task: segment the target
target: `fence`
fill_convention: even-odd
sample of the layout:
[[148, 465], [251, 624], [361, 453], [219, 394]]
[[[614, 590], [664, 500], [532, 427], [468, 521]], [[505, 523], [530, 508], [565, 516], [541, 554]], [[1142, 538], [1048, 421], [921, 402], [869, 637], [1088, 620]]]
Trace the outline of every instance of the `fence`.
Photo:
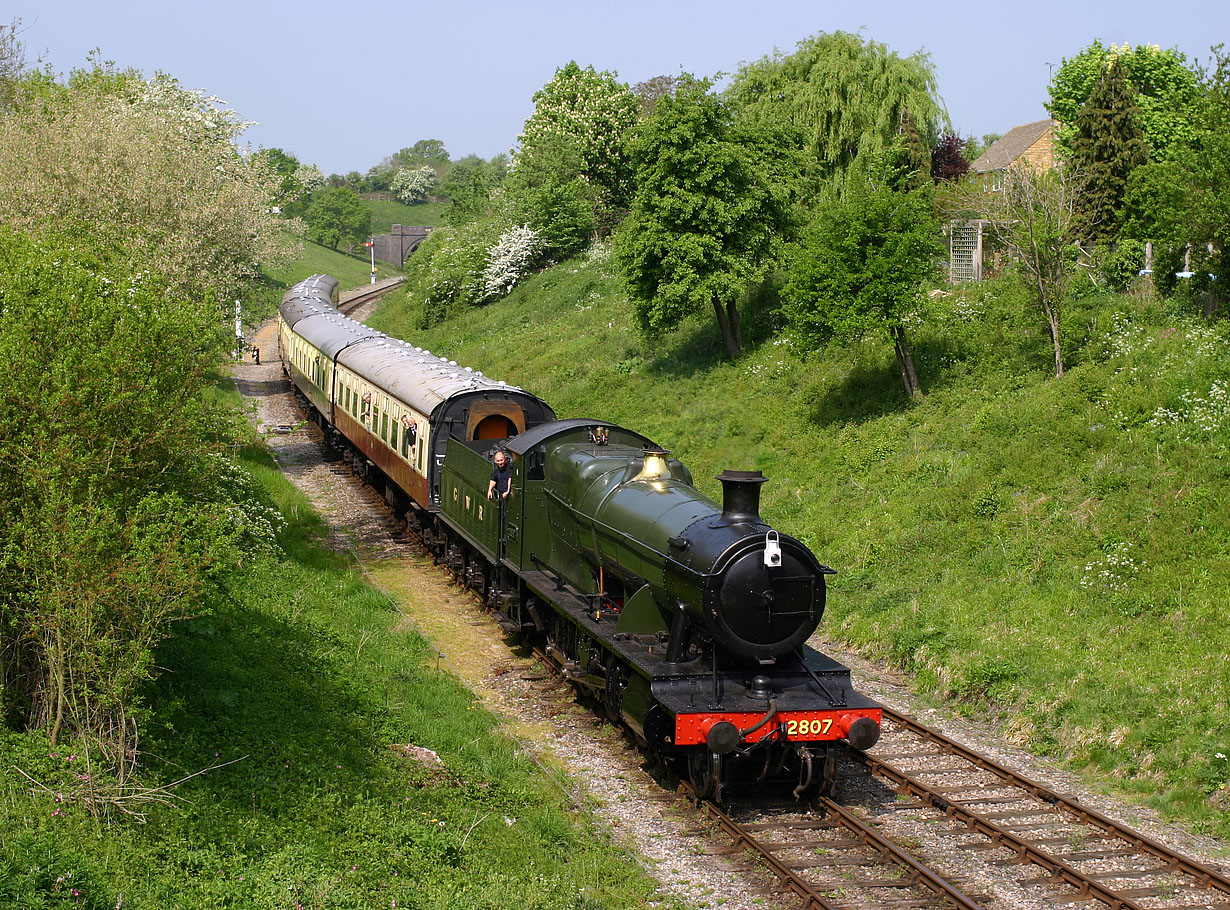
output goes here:
[[949, 230], [950, 257], [949, 264], [949, 280], [954, 283], [966, 281], [981, 281], [983, 276], [984, 229], [987, 222], [980, 220], [973, 221], [955, 221], [950, 223]]

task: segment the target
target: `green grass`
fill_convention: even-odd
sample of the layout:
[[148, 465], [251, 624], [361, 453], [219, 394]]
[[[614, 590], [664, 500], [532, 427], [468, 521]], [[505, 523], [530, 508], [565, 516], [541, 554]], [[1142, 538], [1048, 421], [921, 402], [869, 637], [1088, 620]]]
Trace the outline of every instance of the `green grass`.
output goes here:
[[371, 233], [376, 234], [387, 234], [395, 224], [425, 228], [437, 228], [444, 223], [444, 213], [448, 212], [451, 202], [426, 202], [410, 205], [398, 202], [394, 199], [376, 199], [364, 197], [363, 202], [371, 211]]
[[[255, 325], [274, 314], [286, 291], [300, 281], [316, 274], [327, 274], [338, 278], [343, 290], [369, 285], [371, 274], [371, 264], [368, 258], [333, 250], [312, 241], [301, 241], [301, 247], [298, 256], [282, 268], [263, 268], [261, 275], [262, 282], [245, 301], [244, 316], [248, 325]], [[401, 274], [401, 270], [386, 263], [377, 261], [378, 277], [388, 277]]]
[[[80, 786], [86, 763], [70, 746], [53, 750], [41, 736], [0, 731], [0, 905], [8, 907], [327, 908], [626, 908], [643, 906], [654, 886], [628, 857], [578, 815], [569, 798], [502, 733], [498, 722], [454, 678], [438, 669], [429, 645], [406, 627], [395, 604], [365, 583], [348, 561], [318, 547], [321, 521], [260, 450], [250, 449], [244, 458], [288, 521], [285, 558], [260, 558], [222, 583], [216, 596], [193, 618], [183, 622], [155, 656], [161, 672], [148, 697], [142, 744], [145, 782], [164, 785], [196, 772], [201, 774], [166, 792], [169, 803], [133, 802], [149, 823], [136, 825], [122, 814], [96, 819], [70, 794]], [[435, 751], [444, 767], [433, 771], [397, 748], [410, 744]]]
[[363, 201], [372, 213], [372, 232], [376, 234], [388, 233], [394, 225], [439, 227], [443, 222], [444, 213], [452, 203], [423, 203], [410, 206], [396, 201], [365, 198]]
[[1230, 595], [1230, 333], [1141, 298], [1097, 296], [1071, 303], [1063, 322], [1070, 370], [1062, 380], [1052, 377], [1045, 325], [1013, 282], [988, 283], [937, 301], [911, 336], [926, 396], [905, 401], [890, 346], [878, 339], [803, 352], [775, 332], [776, 315], [767, 303], [744, 309], [750, 344], [738, 360], [728, 361], [708, 314], [653, 342], [638, 336], [630, 304], [610, 264], [575, 259], [534, 277], [506, 299], [420, 332], [414, 305], [400, 295], [376, 315], [378, 327], [544, 396], [562, 416], [606, 417], [647, 434], [688, 463], [703, 491], [721, 497], [714, 475], [724, 468], [765, 470], [763, 512], [774, 524], [806, 541], [838, 574], [832, 578], [824, 631], [912, 672], [916, 689], [996, 720], [1013, 740], [1109, 780], [1200, 829], [1230, 837]]
[[[279, 290], [279, 296], [296, 283], [315, 274], [327, 274], [338, 278], [343, 289], [356, 287], [369, 283], [371, 266], [369, 258], [333, 250], [311, 241], [305, 241], [298, 257], [285, 268], [266, 271], [267, 280]], [[377, 262], [378, 272], [382, 276], [401, 274], [399, 270], [386, 263]]]

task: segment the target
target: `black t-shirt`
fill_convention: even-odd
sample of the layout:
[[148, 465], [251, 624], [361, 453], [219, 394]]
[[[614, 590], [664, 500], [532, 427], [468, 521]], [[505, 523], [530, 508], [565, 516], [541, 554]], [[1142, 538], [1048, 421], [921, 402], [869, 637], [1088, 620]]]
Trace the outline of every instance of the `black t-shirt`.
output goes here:
[[496, 482], [495, 491], [497, 495], [502, 495], [509, 490], [511, 482], [511, 462], [506, 461], [502, 469], [499, 465], [493, 465], [493, 469], [491, 475], [491, 480]]

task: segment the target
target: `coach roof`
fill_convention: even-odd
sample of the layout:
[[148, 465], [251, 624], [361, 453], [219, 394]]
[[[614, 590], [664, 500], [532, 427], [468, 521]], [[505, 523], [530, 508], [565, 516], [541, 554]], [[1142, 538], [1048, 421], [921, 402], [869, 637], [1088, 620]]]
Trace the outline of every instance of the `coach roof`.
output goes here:
[[338, 284], [337, 279], [324, 275], [317, 275], [298, 283], [285, 294], [279, 309], [283, 320], [291, 326], [295, 326], [299, 320], [307, 316], [318, 315], [333, 311], [333, 302]]
[[421, 413], [429, 415], [443, 402], [465, 393], [488, 393], [499, 398], [505, 395], [534, 397], [515, 386], [488, 378], [481, 373], [396, 339], [378, 334], [344, 349], [337, 361]]

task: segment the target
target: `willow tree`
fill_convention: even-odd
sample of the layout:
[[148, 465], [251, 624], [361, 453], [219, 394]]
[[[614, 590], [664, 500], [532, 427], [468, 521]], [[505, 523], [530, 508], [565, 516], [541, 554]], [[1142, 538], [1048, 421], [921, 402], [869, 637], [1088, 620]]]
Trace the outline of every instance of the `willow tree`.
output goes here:
[[934, 66], [922, 50], [903, 58], [884, 45], [847, 32], [820, 33], [799, 43], [797, 50], [791, 55], [774, 54], [740, 67], [725, 94], [725, 99], [741, 116], [756, 120], [767, 119], [788, 126], [813, 156], [821, 178], [842, 177], [856, 158], [864, 154], [881, 155], [894, 146], [904, 143], [918, 167], [929, 164], [929, 154], [947, 125], [947, 113], [938, 97]]

